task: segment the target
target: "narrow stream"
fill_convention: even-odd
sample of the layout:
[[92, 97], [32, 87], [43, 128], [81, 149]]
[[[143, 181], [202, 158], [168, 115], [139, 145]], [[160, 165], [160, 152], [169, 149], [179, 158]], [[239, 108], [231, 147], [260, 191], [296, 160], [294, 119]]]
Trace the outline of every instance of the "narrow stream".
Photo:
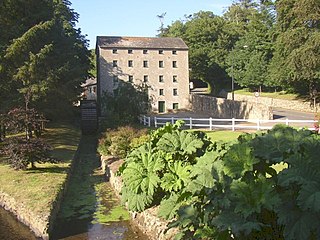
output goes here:
[[0, 239], [3, 240], [36, 240], [36, 238], [32, 232], [30, 231], [28, 227], [18, 221], [15, 216], [12, 215], [12, 214], [0, 207]]
[[96, 136], [83, 136], [80, 148], [79, 160], [75, 166], [74, 172], [68, 187], [68, 191], [64, 200], [52, 235], [52, 239], [80, 240], [91, 239], [111, 240], [118, 239], [129, 240], [133, 239], [142, 240], [148, 239], [140, 231], [132, 226], [129, 218], [129, 214], [116, 197], [109, 183], [105, 181], [105, 178], [100, 168], [100, 163], [98, 155], [96, 153]]
[[[143, 235], [140, 230], [132, 226], [127, 210], [121, 205], [119, 200], [115, 195], [109, 183], [105, 181], [105, 178], [100, 168], [100, 163], [98, 155], [96, 153], [96, 143], [97, 141], [95, 136], [83, 136], [80, 147], [79, 159], [75, 166], [74, 172], [68, 186], [68, 190], [64, 199], [52, 234], [50, 239], [55, 240], [59, 239], [72, 240], [147, 240], [147, 236]], [[0, 207], [0, 240], [37, 240], [32, 232], [12, 215]]]

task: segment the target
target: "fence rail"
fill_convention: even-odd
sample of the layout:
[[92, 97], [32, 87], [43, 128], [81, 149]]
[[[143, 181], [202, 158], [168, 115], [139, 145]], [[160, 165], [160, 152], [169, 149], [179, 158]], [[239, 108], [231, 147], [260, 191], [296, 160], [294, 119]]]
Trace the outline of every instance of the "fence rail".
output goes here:
[[234, 119], [236, 118], [228, 119], [202, 118], [193, 118], [163, 117], [153, 117], [142, 115], [144, 116], [140, 116], [140, 123], [144, 125], [149, 127], [153, 126], [157, 128], [164, 125], [168, 122], [174, 124], [177, 120], [182, 120], [185, 122], [185, 126], [191, 129], [196, 128], [204, 128], [212, 130], [215, 129], [231, 129], [233, 132], [237, 129], [244, 129], [263, 130], [270, 129], [276, 124], [284, 124], [288, 126], [293, 126], [304, 127], [310, 130], [316, 130], [314, 124], [319, 121], [313, 120], [291, 120], [287, 119], [283, 120], [271, 120], [249, 119]]

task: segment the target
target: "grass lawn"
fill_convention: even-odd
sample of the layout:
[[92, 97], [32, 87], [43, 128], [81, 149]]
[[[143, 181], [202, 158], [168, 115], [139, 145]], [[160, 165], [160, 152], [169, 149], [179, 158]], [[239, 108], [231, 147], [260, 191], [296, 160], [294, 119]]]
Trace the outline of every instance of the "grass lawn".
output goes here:
[[225, 130], [219, 131], [211, 131], [207, 130], [209, 131], [204, 131], [211, 140], [212, 141], [233, 141], [237, 139], [240, 135], [244, 133], [245, 132], [235, 131], [223, 131]]
[[52, 202], [55, 200], [57, 192], [58, 192], [66, 178], [66, 174], [72, 159], [77, 149], [80, 137], [80, 130], [68, 125], [59, 125], [48, 127], [44, 133], [44, 136], [50, 144], [54, 147], [53, 154], [60, 162], [56, 164], [47, 163], [45, 164], [36, 164], [37, 169], [29, 169], [25, 171], [18, 171], [14, 170], [0, 160], [0, 191], [4, 192], [15, 198], [17, 202], [22, 203], [39, 216], [45, 216], [49, 215]]
[[[280, 92], [261, 92], [261, 97], [267, 97], [280, 99], [291, 100], [299, 100], [299, 96], [296, 94], [292, 94], [286, 93], [282, 91]], [[240, 89], [235, 91], [235, 94], [246, 95], [254, 96], [254, 94], [253, 92], [249, 92], [248, 89]]]

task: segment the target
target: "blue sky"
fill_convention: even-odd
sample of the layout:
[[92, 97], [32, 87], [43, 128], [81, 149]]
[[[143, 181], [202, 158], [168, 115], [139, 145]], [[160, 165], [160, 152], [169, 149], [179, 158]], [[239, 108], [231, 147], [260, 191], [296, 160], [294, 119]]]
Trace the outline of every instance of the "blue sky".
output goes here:
[[79, 22], [76, 27], [81, 28], [83, 34], [87, 35], [87, 39], [90, 40], [90, 49], [95, 47], [96, 36], [143, 36], [152, 37], [157, 35], [157, 30], [160, 26], [160, 21], [157, 15], [167, 12], [163, 20], [164, 26], [170, 25], [173, 22], [180, 19], [184, 19], [184, 15], [187, 15], [195, 13], [201, 10], [206, 11], [212, 11], [214, 14], [221, 15], [233, 1], [231, 0], [146, 0], [71, 0], [72, 3], [71, 8], [80, 14]]

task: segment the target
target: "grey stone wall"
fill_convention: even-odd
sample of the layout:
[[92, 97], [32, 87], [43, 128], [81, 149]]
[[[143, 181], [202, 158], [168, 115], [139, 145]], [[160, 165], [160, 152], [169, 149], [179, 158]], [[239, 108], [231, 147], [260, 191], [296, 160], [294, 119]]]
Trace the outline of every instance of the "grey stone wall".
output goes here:
[[198, 112], [203, 112], [209, 114], [214, 118], [226, 118], [231, 119], [229, 118], [244, 119], [254, 119], [269, 120], [273, 119], [272, 108], [264, 104], [259, 103], [255, 102], [235, 101], [230, 100], [222, 98], [217, 98], [210, 96], [205, 95], [191, 94], [191, 99], [192, 107], [193, 111]]
[[[150, 240], [172, 240], [178, 231], [178, 229], [171, 229], [166, 232], [168, 222], [157, 217], [158, 208], [154, 208], [150, 208], [140, 213], [134, 212], [130, 212], [131, 218], [133, 223], [143, 232], [148, 236]], [[122, 185], [122, 178], [115, 175], [121, 165], [122, 165], [123, 161], [111, 156], [101, 156], [101, 166], [105, 173], [108, 180], [118, 196], [120, 196]]]
[[[256, 102], [272, 107], [278, 108], [282, 108], [300, 111], [311, 112], [315, 112], [315, 110], [313, 104], [308, 101], [278, 99], [265, 97], [259, 97], [257, 98], [254, 96], [245, 95], [235, 94], [233, 98], [237, 101]], [[231, 99], [232, 97], [231, 93], [228, 93], [228, 99]], [[318, 111], [320, 109], [320, 105], [318, 102], [317, 107]]]

